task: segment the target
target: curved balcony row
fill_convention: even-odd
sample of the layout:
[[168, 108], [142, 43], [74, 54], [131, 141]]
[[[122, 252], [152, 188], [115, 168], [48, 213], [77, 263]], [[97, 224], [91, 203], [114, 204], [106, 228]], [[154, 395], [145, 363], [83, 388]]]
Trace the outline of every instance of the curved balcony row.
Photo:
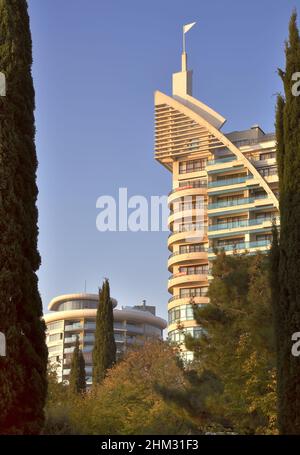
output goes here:
[[201, 209], [205, 211], [207, 210], [208, 205], [200, 200], [201, 201], [194, 201], [188, 200], [190, 201], [184, 201], [180, 202], [180, 201], [174, 204], [172, 210], [170, 210], [170, 215], [172, 215], [179, 212], [180, 213], [187, 210]]
[[208, 277], [208, 271], [203, 272], [205, 273], [198, 274], [200, 273], [190, 274], [183, 272], [177, 273], [173, 275], [171, 275], [168, 281], [168, 290], [171, 294], [175, 286], [192, 285], [198, 285], [207, 283]]
[[198, 226], [198, 230], [194, 227], [198, 225], [193, 224], [193, 229], [181, 230], [178, 232], [172, 232], [169, 234], [168, 241], [168, 246], [169, 250], [172, 250], [173, 245], [184, 242], [197, 243], [205, 243], [208, 241], [207, 236], [207, 226], [203, 226], [203, 225]]
[[196, 208], [186, 209], [179, 211], [173, 212], [169, 215], [168, 220], [168, 227], [170, 228], [171, 224], [177, 221], [177, 222], [187, 220], [191, 220], [192, 218], [196, 218], [197, 222], [204, 222], [204, 220], [207, 224], [207, 213], [203, 205], [202, 207]]
[[203, 197], [207, 196], [207, 184], [205, 181], [205, 184], [188, 184], [185, 186], [179, 187], [172, 190], [169, 194], [168, 198], [168, 202], [169, 206], [175, 201], [178, 199], [186, 197], [197, 196], [203, 196]]
[[195, 262], [199, 263], [203, 262], [207, 262], [208, 258], [208, 254], [207, 250], [203, 250], [205, 251], [181, 252], [176, 252], [170, 255], [168, 261], [168, 268], [170, 272], [171, 272], [174, 265], [189, 263], [194, 264]]
[[177, 306], [182, 305], [188, 305], [192, 303], [195, 304], [205, 304], [209, 303], [209, 299], [206, 295], [206, 293], [203, 293], [203, 295], [195, 296], [181, 296], [180, 294], [176, 294], [171, 297], [170, 298], [168, 302], [168, 309], [171, 309]]

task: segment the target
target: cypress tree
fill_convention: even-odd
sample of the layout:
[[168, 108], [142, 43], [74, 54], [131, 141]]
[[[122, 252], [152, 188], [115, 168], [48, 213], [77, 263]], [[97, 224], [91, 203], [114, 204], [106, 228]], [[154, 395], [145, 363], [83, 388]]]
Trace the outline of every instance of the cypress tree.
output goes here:
[[99, 302], [96, 319], [95, 343], [93, 351], [93, 385], [100, 384], [105, 377], [107, 370], [111, 368], [116, 361], [116, 345], [114, 335], [113, 304], [110, 296], [110, 287], [109, 282], [106, 278], [99, 293]]
[[5, 334], [7, 343], [6, 357], [0, 357], [0, 434], [35, 434], [41, 431], [44, 421], [44, 408], [46, 393], [47, 348], [45, 342], [45, 326], [41, 319], [42, 315], [42, 304], [38, 289], [37, 271], [40, 265], [40, 258], [37, 247], [38, 230], [37, 225], [38, 214], [36, 204], [38, 191], [36, 181], [37, 160], [35, 146], [35, 131], [34, 118], [35, 98], [31, 72], [32, 58], [32, 46], [28, 12], [26, 0], [0, 0], [0, 69], [6, 77], [6, 97], [0, 97], [0, 323], [0, 331]]
[[83, 354], [79, 346], [79, 339], [77, 335], [76, 340], [75, 348], [72, 357], [70, 374], [69, 381], [69, 390], [71, 394], [75, 394], [82, 393], [86, 391], [85, 367], [85, 362]]
[[297, 24], [297, 15], [295, 11], [292, 15], [289, 27], [289, 39], [285, 47], [286, 61], [286, 71], [278, 70], [283, 82], [285, 95], [278, 97], [276, 116], [277, 155], [279, 177], [281, 222], [279, 248], [277, 238], [273, 244], [273, 251], [271, 255], [272, 267], [273, 299], [277, 344], [278, 378], [278, 398], [279, 424], [280, 432], [284, 434], [300, 434], [300, 360], [291, 355], [292, 333], [300, 331], [300, 185], [300, 98], [293, 95], [292, 87], [295, 82], [292, 78], [293, 74], [300, 71], [300, 39]]

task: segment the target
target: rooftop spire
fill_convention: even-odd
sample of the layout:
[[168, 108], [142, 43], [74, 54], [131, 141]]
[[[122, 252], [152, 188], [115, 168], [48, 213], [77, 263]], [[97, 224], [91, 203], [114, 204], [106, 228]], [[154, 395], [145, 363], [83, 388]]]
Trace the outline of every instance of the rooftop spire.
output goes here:
[[187, 71], [187, 62], [186, 43], [186, 39], [185, 35], [197, 22], [192, 22], [194, 23], [187, 24], [183, 26], [183, 49], [181, 59], [181, 72], [173, 74], [173, 97], [179, 97], [183, 98], [187, 95], [192, 95], [192, 71]]
[[183, 42], [182, 61], [182, 71], [187, 71], [187, 63], [186, 44], [186, 38], [185, 36], [188, 31], [197, 23], [195, 22], [191, 23], [190, 23], [183, 26]]

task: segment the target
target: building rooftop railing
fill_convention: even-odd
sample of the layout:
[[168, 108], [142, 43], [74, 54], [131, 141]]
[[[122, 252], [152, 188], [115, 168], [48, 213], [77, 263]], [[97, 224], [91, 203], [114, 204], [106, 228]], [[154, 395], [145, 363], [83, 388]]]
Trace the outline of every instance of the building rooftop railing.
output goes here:
[[243, 139], [235, 141], [232, 141], [232, 143], [238, 147], [248, 146], [255, 145], [259, 144], [263, 142], [267, 142], [269, 141], [276, 140], [276, 134], [274, 133], [268, 133], [270, 134], [265, 134], [265, 135], [258, 138], [252, 139]]

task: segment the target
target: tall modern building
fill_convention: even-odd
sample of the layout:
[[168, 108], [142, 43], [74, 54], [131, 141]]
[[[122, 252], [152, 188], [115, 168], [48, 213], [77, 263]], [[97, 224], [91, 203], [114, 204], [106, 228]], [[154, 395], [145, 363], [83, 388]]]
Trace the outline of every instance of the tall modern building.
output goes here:
[[[172, 173], [173, 188], [169, 195], [168, 201], [170, 210], [168, 247], [170, 251], [168, 266], [171, 275], [168, 282], [168, 290], [171, 295], [168, 305], [168, 333], [171, 341], [183, 343], [185, 331], [196, 337], [201, 334], [201, 329], [194, 320], [192, 304], [202, 305], [208, 303], [207, 292], [211, 277], [210, 272], [215, 248], [224, 248], [228, 254], [243, 252], [247, 250], [250, 254], [259, 251], [266, 251], [270, 246], [272, 222], [274, 217], [279, 224], [278, 181], [275, 148], [275, 134], [267, 134], [257, 125], [245, 131], [237, 131], [226, 134], [221, 131], [226, 120], [223, 116], [192, 96], [192, 71], [187, 70], [187, 54], [182, 52], [182, 70], [173, 75], [172, 97], [159, 91], [155, 91], [155, 158]], [[185, 352], [187, 360], [192, 358], [192, 353]]]
[[[53, 313], [49, 313], [44, 316], [47, 329], [47, 336], [46, 340], [48, 348], [50, 363], [58, 365], [57, 372], [59, 381], [68, 380], [70, 372], [71, 361], [77, 335], [79, 338], [81, 350], [82, 349], [86, 365], [86, 381], [89, 386], [92, 382], [92, 353], [94, 345], [94, 337], [96, 326], [96, 316], [99, 297], [95, 294], [71, 294], [59, 296], [53, 299], [47, 308]], [[112, 299], [114, 307], [114, 331], [117, 348], [117, 356], [121, 356], [130, 346], [137, 344], [143, 344], [147, 339], [154, 338], [162, 338], [162, 333], [167, 325], [166, 321], [156, 316], [156, 310], [154, 306], [149, 306], [145, 304], [122, 308], [121, 310], [117, 309], [117, 301]]]

